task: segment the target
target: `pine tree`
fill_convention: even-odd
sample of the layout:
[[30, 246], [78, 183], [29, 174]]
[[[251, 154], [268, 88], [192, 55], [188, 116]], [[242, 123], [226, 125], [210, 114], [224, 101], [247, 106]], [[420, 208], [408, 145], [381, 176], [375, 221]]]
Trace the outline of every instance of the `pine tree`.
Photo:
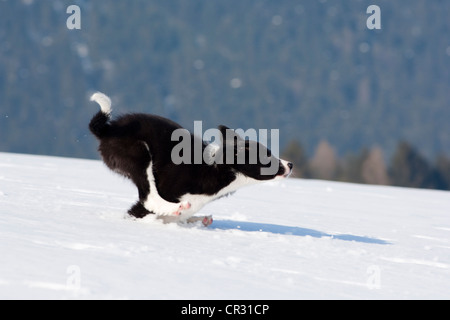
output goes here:
[[298, 140], [292, 140], [286, 147], [282, 153], [282, 158], [288, 160], [294, 164], [294, 169], [293, 173], [295, 177], [302, 178], [310, 178], [311, 174], [309, 168], [308, 159], [306, 154], [302, 146]]
[[438, 189], [446, 190], [450, 190], [450, 158], [442, 154], [437, 157], [436, 164], [435, 166], [440, 178], [440, 185], [437, 186]]
[[421, 188], [433, 188], [433, 170], [430, 165], [424, 157], [408, 143], [403, 141], [399, 143], [393, 157], [390, 169], [390, 176], [392, 180], [392, 184], [397, 186]]
[[367, 159], [369, 151], [365, 148], [357, 154], [350, 154], [346, 156], [344, 160], [342, 160], [338, 176], [338, 180], [347, 182], [360, 183], [365, 183], [365, 182], [362, 176], [362, 172], [363, 162]]

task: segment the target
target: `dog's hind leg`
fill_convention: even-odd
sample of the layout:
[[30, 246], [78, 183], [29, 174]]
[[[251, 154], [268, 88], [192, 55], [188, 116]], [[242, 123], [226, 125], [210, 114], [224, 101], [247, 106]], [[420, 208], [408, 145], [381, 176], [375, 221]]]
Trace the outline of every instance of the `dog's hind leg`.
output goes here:
[[177, 217], [181, 215], [185, 211], [191, 209], [191, 205], [188, 201], [176, 202], [170, 202], [161, 197], [159, 193], [157, 188], [153, 171], [153, 166], [151, 161], [147, 171], [146, 177], [149, 184], [149, 192], [147, 197], [143, 202], [144, 207], [148, 210], [153, 212], [159, 216], [173, 216]]
[[143, 218], [149, 214], [153, 214], [155, 213], [146, 209], [144, 204], [147, 198], [150, 191], [150, 187], [144, 171], [140, 177], [139, 179], [139, 176], [135, 176], [131, 179], [136, 186], [138, 190], [139, 197], [139, 201], [129, 209], [128, 214], [136, 218]]
[[144, 141], [135, 141], [124, 139], [116, 139], [114, 140], [109, 140], [102, 143], [100, 149], [105, 162], [110, 169], [130, 179], [134, 183], [138, 190], [139, 201], [132, 206], [128, 211], [128, 214], [137, 218], [142, 218], [149, 214], [154, 213], [145, 208], [144, 204], [150, 192], [150, 186], [147, 177], [146, 169], [151, 162], [151, 156], [149, 152], [148, 147]]
[[152, 160], [152, 156], [147, 144], [142, 141], [132, 143], [128, 143], [126, 146], [122, 146], [123, 150], [120, 154], [120, 161], [114, 161], [113, 171], [114, 170], [130, 178], [138, 189], [139, 201], [127, 212], [132, 216], [138, 218], [142, 218], [149, 214], [164, 215], [179, 217], [183, 211], [190, 209], [191, 206], [189, 202], [180, 202], [176, 203], [167, 201], [160, 196], [157, 189], [153, 172]]
[[136, 218], [143, 218], [149, 214], [152, 214], [152, 212], [148, 211], [139, 200], [135, 205], [134, 205], [128, 210], [128, 214]]

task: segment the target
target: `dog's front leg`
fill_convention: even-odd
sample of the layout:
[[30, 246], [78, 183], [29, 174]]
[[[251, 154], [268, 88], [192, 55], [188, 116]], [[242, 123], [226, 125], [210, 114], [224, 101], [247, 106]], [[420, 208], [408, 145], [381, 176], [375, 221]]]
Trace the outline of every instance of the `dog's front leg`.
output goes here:
[[211, 215], [207, 216], [197, 217], [191, 217], [186, 220], [189, 223], [194, 223], [200, 221], [201, 221], [204, 226], [207, 227], [213, 223], [213, 219]]

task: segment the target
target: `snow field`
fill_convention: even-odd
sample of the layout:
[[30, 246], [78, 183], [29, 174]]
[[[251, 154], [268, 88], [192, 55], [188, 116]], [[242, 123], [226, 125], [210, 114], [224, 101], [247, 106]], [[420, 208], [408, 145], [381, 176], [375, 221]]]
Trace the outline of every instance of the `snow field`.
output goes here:
[[352, 299], [450, 299], [450, 192], [361, 185], [322, 181], [291, 179], [244, 188], [229, 197], [218, 200], [204, 207], [198, 215], [214, 215], [214, 224], [207, 229], [200, 225], [165, 225], [151, 217], [140, 220], [127, 219], [124, 214], [137, 198], [137, 192], [131, 183], [112, 173], [99, 161], [0, 153], [0, 299], [59, 299], [286, 299], [325, 298]]

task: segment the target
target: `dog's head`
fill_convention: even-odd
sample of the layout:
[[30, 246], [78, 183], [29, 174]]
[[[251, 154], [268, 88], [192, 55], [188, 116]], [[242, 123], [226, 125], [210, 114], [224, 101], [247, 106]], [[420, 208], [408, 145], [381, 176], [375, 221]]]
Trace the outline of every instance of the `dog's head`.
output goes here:
[[257, 141], [244, 139], [232, 129], [222, 125], [218, 128], [221, 134], [220, 145], [215, 144], [207, 146], [209, 150], [210, 164], [221, 165], [223, 164], [231, 166], [234, 170], [250, 178], [260, 181], [286, 178], [291, 174], [293, 167], [292, 163], [278, 158], [265, 146]]

